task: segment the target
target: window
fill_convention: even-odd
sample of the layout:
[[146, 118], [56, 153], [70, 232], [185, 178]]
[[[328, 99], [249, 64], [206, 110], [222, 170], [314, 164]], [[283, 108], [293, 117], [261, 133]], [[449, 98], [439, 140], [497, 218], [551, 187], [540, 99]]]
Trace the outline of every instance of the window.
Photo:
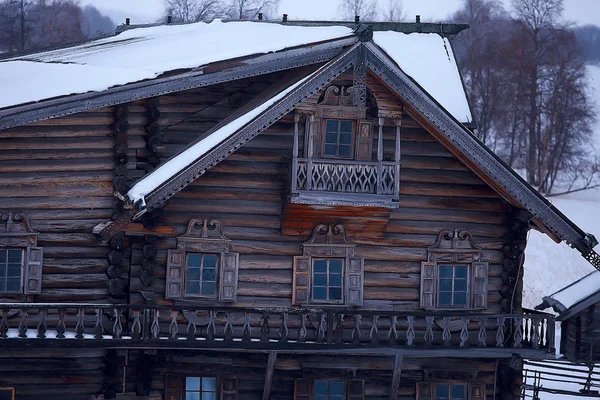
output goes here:
[[29, 295], [41, 293], [43, 254], [43, 248], [37, 246], [37, 233], [31, 230], [27, 216], [23, 213], [12, 213], [5, 214], [0, 211], [0, 293], [7, 295], [24, 294]]
[[438, 383], [434, 385], [435, 389], [435, 400], [466, 400], [467, 398], [466, 384], [448, 383]]
[[419, 382], [417, 385], [417, 400], [485, 400], [485, 384], [479, 382], [441, 381], [435, 381], [433, 382]]
[[294, 400], [364, 400], [364, 381], [355, 379], [348, 380], [338, 379], [304, 378], [295, 379], [294, 390]]
[[217, 377], [186, 377], [185, 386], [185, 400], [216, 400], [217, 384]]
[[186, 264], [186, 296], [201, 296], [214, 298], [217, 294], [217, 289], [218, 255], [214, 254], [188, 253]]
[[177, 249], [168, 250], [165, 298], [178, 300], [189, 299], [217, 299], [222, 302], [235, 302], [237, 298], [237, 290], [239, 255], [230, 251], [231, 241], [223, 235], [221, 222], [214, 220], [204, 220], [192, 219], [188, 225], [188, 229], [184, 235], [177, 238]]
[[324, 158], [353, 158], [354, 134], [354, 126], [355, 122], [350, 120], [338, 120], [330, 119], [325, 122]]
[[23, 253], [25, 252], [21, 249], [0, 249], [0, 292], [9, 293], [20, 293], [22, 289]]
[[343, 273], [343, 269], [344, 259], [313, 259], [313, 301], [318, 302], [322, 301], [327, 302], [342, 302], [343, 285], [342, 283]]
[[15, 388], [0, 388], [0, 400], [14, 400], [15, 398]]
[[428, 250], [428, 261], [422, 263], [421, 274], [421, 307], [428, 310], [475, 309], [487, 309], [488, 275], [488, 263], [481, 261], [482, 255], [481, 249], [473, 243], [472, 235], [466, 231], [450, 230], [440, 232], [435, 243]]
[[348, 241], [345, 229], [342, 225], [333, 226], [319, 225], [314, 228], [312, 238], [303, 244], [303, 255], [294, 257], [294, 273], [292, 297], [293, 304], [298, 305], [321, 304], [342, 304], [352, 306], [363, 306], [364, 259], [354, 256], [354, 245]]
[[467, 307], [468, 282], [468, 265], [449, 265], [443, 264], [439, 266], [438, 283], [438, 306], [443, 307]]

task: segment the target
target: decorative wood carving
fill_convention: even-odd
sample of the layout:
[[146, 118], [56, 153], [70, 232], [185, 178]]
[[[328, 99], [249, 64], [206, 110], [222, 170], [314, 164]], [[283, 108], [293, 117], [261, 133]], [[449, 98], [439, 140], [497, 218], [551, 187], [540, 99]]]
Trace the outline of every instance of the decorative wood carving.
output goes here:
[[440, 232], [436, 240], [432, 246], [428, 248], [428, 261], [433, 262], [437, 261], [452, 262], [462, 262], [469, 263], [480, 260], [481, 256], [481, 248], [475, 244], [471, 232], [464, 230], [462, 231], [456, 230], [444, 230]]
[[192, 219], [189, 223], [186, 233], [177, 238], [177, 248], [185, 250], [207, 252], [227, 252], [230, 250], [231, 240], [225, 237], [222, 232], [222, 225], [219, 220], [197, 219]]
[[[332, 118], [355, 119], [361, 119], [365, 118], [366, 112], [366, 106], [355, 106], [354, 101], [355, 91], [353, 86], [348, 87], [331, 85], [325, 91], [322, 101], [317, 104], [315, 114], [317, 118]], [[365, 90], [365, 97], [366, 95], [366, 88]]]
[[343, 225], [331, 225], [319, 224], [314, 229], [311, 238], [303, 244], [303, 256], [338, 256], [343, 257], [347, 256], [351, 257], [354, 256], [354, 252], [355, 244], [350, 243], [347, 236], [347, 233]]
[[36, 246], [38, 233], [32, 230], [29, 224], [29, 220], [26, 214], [21, 212], [7, 212], [9, 213], [0, 212], [0, 246], [19, 246], [21, 247]]

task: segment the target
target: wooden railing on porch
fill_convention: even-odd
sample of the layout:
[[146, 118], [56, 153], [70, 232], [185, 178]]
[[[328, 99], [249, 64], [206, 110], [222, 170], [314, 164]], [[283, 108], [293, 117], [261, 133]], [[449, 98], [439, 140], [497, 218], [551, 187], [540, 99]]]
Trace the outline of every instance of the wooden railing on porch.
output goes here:
[[205, 307], [199, 308], [147, 308], [127, 306], [68, 304], [1, 304], [0, 309], [0, 342], [11, 340], [64, 341], [85, 341], [102, 340], [108, 347], [110, 341], [155, 342], [184, 341], [193, 347], [224, 347], [257, 349], [286, 348], [304, 349], [400, 347], [405, 348], [450, 348], [461, 349], [470, 347], [508, 349], [516, 353], [518, 349], [535, 349], [550, 353], [554, 351], [554, 316], [547, 314], [495, 315], [475, 314], [455, 314], [439, 315], [415, 313], [376, 312], [359, 310], [328, 309], [222, 308]]

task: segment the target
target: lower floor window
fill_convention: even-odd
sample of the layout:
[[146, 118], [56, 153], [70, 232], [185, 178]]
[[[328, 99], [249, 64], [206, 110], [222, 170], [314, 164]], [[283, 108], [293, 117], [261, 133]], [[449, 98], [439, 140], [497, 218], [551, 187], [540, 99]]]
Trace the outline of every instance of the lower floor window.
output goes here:
[[343, 400], [345, 392], [345, 386], [343, 381], [336, 381], [318, 380], [314, 380], [314, 386], [313, 391], [315, 400]]
[[419, 382], [417, 385], [417, 400], [485, 400], [485, 384], [481, 382], [468, 382], [457, 380], [446, 380], [448, 381], [438, 380], [440, 381], [426, 382]]
[[457, 384], [453, 383], [447, 384], [443, 383], [435, 384], [435, 400], [466, 400], [467, 398], [466, 384]]
[[216, 400], [217, 384], [217, 377], [186, 377], [185, 384], [185, 400]]

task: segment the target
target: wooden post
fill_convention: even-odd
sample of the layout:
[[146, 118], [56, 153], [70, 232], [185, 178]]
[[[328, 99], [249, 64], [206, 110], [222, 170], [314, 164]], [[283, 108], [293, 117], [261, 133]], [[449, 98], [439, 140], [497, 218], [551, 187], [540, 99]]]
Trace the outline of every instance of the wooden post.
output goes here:
[[263, 394], [263, 400], [269, 400], [272, 381], [277, 355], [277, 351], [269, 351], [268, 362], [265, 376], [265, 380]]
[[397, 400], [400, 382], [401, 371], [403, 359], [403, 354], [396, 354], [394, 363], [392, 385], [390, 393], [390, 400]]
[[307, 124], [309, 125], [308, 136], [308, 147], [307, 154], [308, 158], [307, 165], [307, 180], [306, 189], [311, 191], [312, 187], [312, 164], [314, 145], [314, 140], [313, 136], [314, 130], [314, 115], [307, 116]]
[[378, 137], [377, 160], [378, 161], [377, 168], [377, 194], [381, 194], [383, 190], [382, 184], [383, 168], [382, 164], [383, 158], [383, 130], [384, 118], [379, 116], [378, 122], [379, 126], [378, 133]]
[[399, 196], [400, 192], [400, 172], [401, 150], [401, 140], [400, 136], [402, 120], [399, 118], [395, 120], [396, 129], [395, 148], [395, 170], [394, 193], [395, 196]]
[[298, 155], [299, 137], [298, 139], [299, 131], [299, 126], [300, 114], [297, 112], [295, 112], [294, 117], [294, 126], [293, 149], [292, 175], [291, 192], [295, 193], [297, 189], [298, 162], [297, 157], [298, 159]]

